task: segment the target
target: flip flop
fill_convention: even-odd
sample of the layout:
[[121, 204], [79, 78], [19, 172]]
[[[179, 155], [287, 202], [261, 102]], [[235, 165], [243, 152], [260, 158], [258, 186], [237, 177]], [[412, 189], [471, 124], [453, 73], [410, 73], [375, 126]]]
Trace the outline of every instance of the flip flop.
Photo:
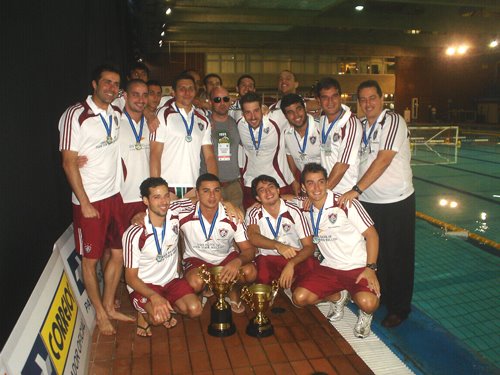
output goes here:
[[169, 320], [168, 318], [163, 324], [167, 329], [169, 329], [173, 328], [177, 325], [177, 321], [171, 313]]
[[[149, 324], [145, 326], [141, 326], [138, 324], [137, 323], [136, 330], [136, 335], [140, 337], [151, 337], [152, 335], [151, 327]], [[143, 331], [142, 332], [142, 334], [139, 333], [139, 330]]]
[[230, 297], [226, 297], [225, 300], [230, 304], [231, 308], [232, 311], [237, 314], [240, 314], [245, 312], [245, 307], [242, 302], [241, 300], [238, 302], [233, 301], [228, 298]]

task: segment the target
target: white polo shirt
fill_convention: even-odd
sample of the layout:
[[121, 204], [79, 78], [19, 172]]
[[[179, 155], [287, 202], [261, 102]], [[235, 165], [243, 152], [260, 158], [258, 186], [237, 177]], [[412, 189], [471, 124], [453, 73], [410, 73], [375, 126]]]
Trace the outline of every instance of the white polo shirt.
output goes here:
[[202, 215], [205, 231], [204, 233], [198, 212], [199, 208], [199, 202], [189, 210], [180, 214], [180, 228], [184, 236], [184, 250], [183, 259], [194, 257], [216, 265], [220, 264], [229, 254], [237, 250], [234, 246], [233, 241], [237, 242], [243, 242], [248, 240], [245, 224], [240, 223], [236, 224], [227, 216], [223, 205], [219, 202], [218, 215], [211, 234], [209, 240], [206, 239], [205, 234], [209, 236], [211, 225]]
[[119, 140], [122, 163], [123, 176], [120, 191], [124, 203], [138, 202], [142, 200], [139, 189], [141, 183], [150, 176], [149, 167], [149, 157], [150, 153], [149, 138], [150, 135], [146, 120], [143, 116], [142, 133], [140, 137], [140, 147], [137, 143], [136, 137], [132, 125], [138, 136], [141, 134], [141, 120], [137, 123], [131, 118], [132, 123], [129, 122], [127, 115], [123, 112], [120, 123], [120, 135]]
[[[287, 129], [283, 131], [287, 155], [291, 155], [298, 169], [302, 171], [305, 165], [309, 163], [320, 163], [321, 160], [320, 155], [320, 151], [321, 135], [318, 121], [311, 115], [307, 115], [308, 123], [307, 137], [301, 137], [295, 130], [293, 126], [291, 126]], [[303, 154], [301, 150], [305, 151]]]
[[[366, 242], [362, 234], [370, 227], [374, 225], [372, 220], [359, 201], [354, 200], [351, 207], [342, 208], [338, 206], [338, 200], [341, 195], [328, 190], [326, 200], [323, 209], [319, 224], [319, 230], [318, 234], [320, 241], [317, 245], [324, 258], [321, 265], [340, 270], [349, 270], [364, 267], [367, 259]], [[314, 226], [316, 226], [319, 210], [313, 206], [313, 214]], [[303, 211], [304, 215], [307, 219], [312, 231], [311, 216], [310, 211]], [[303, 210], [303, 202], [306, 198], [298, 198], [296, 202]]]
[[[252, 208], [247, 214], [246, 220], [247, 226], [254, 224], [259, 226], [261, 235], [274, 240], [273, 230], [278, 229], [276, 240], [280, 242], [297, 248], [302, 249], [301, 239], [308, 237], [312, 235], [308, 223], [300, 209], [296, 205], [291, 202], [280, 199], [280, 209], [278, 218], [275, 218], [267, 212], [263, 206]], [[270, 256], [281, 256], [277, 250], [269, 249], [259, 248], [259, 255]], [[280, 227], [277, 228], [279, 217], [281, 217]]]
[[237, 122], [243, 117], [242, 110], [239, 99], [238, 99], [231, 105], [228, 112], [229, 116], [230, 116]]
[[[157, 260], [158, 252], [155, 239], [149, 217], [149, 210], [144, 220], [144, 227], [133, 225], [128, 228], [123, 235], [122, 239], [124, 262], [125, 268], [138, 268], [138, 276], [144, 283], [148, 283], [163, 286], [175, 278], [181, 277], [178, 271], [178, 244], [179, 222], [178, 212], [172, 209], [171, 204], [166, 216], [164, 241], [162, 242], [163, 227], [156, 228], [157, 236], [161, 249], [161, 254], [163, 258], [159, 263]], [[127, 285], [129, 292], [134, 291], [131, 287]]]
[[396, 152], [396, 153], [390, 164], [384, 172], [372, 185], [367, 188], [359, 198], [361, 201], [373, 203], [391, 203], [404, 200], [414, 192], [412, 181], [411, 159], [410, 142], [409, 144], [410, 134], [405, 121], [400, 115], [388, 110], [384, 110], [377, 119], [374, 125], [369, 126], [366, 118], [362, 119], [365, 137], [368, 142], [366, 146], [363, 141], [360, 150], [359, 178], [363, 176], [369, 167], [376, 158], [379, 151], [386, 150], [391, 150]]
[[244, 150], [243, 165], [243, 174], [244, 186], [250, 187], [254, 178], [262, 174], [266, 174], [275, 178], [281, 187], [289, 185], [293, 182], [294, 178], [291, 172], [286, 159], [285, 141], [277, 124], [264, 115], [261, 126], [262, 128], [262, 136], [258, 152], [250, 134], [250, 130], [254, 134], [255, 142], [258, 143], [259, 133], [260, 126], [256, 129], [251, 128], [243, 117], [238, 123], [238, 129]]
[[283, 113], [281, 109], [281, 99], [275, 103], [270, 106], [269, 109], [268, 117], [275, 122], [276, 122], [281, 130], [282, 131], [289, 128], [291, 126]]
[[333, 126], [328, 134], [328, 130], [331, 124], [325, 115], [321, 116], [320, 121], [320, 130], [321, 134], [327, 135], [326, 141], [321, 147], [321, 165], [327, 170], [328, 176], [337, 162], [342, 163], [349, 164], [349, 167], [340, 181], [332, 190], [339, 193], [344, 193], [350, 190], [357, 183], [358, 179], [359, 157], [358, 153], [360, 145], [362, 133], [361, 123], [354, 114], [352, 114], [349, 107], [342, 105], [343, 114]]
[[[118, 140], [120, 129], [119, 119], [121, 115], [120, 109], [109, 105], [107, 111], [96, 106], [92, 99], [89, 95], [84, 102], [78, 103], [66, 109], [59, 121], [60, 140], [59, 145], [59, 151], [67, 150], [77, 152], [79, 156], [86, 156], [88, 160], [86, 164], [79, 169], [83, 185], [90, 202], [98, 201], [113, 196], [119, 192], [121, 180], [120, 151]], [[101, 116], [111, 130], [109, 144], [107, 138], [107, 132]], [[80, 204], [73, 192], [72, 201], [76, 206]]]
[[[164, 143], [164, 147], [161, 159], [161, 176], [169, 183], [169, 187], [194, 187], [199, 174], [201, 157], [201, 149], [203, 145], [211, 145], [211, 133], [209, 125], [209, 120], [203, 115], [193, 106], [190, 112], [186, 113], [182, 107], [178, 113], [175, 103], [170, 106], [161, 108], [158, 113], [158, 118], [160, 123], [158, 128], [150, 137], [150, 141], [154, 141]], [[187, 123], [189, 127], [193, 118], [193, 126], [190, 143], [185, 139], [188, 136], [183, 118]]]

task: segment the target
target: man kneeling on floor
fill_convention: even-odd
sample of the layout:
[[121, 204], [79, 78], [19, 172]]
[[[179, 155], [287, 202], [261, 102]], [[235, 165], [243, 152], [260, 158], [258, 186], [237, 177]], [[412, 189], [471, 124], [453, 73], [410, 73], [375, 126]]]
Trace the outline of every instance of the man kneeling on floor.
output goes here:
[[246, 307], [240, 302], [239, 289], [242, 284], [248, 284], [255, 280], [257, 272], [252, 262], [256, 251], [247, 238], [246, 227], [244, 223], [236, 223], [227, 215], [224, 207], [221, 202], [222, 194], [222, 188], [219, 178], [211, 173], [206, 173], [199, 176], [196, 182], [196, 194], [199, 202], [189, 210], [181, 213], [180, 218], [180, 229], [183, 235], [184, 246], [183, 263], [185, 278], [196, 293], [201, 293], [206, 285], [198, 274], [200, 265], [205, 264], [208, 269], [214, 266], [223, 266], [220, 276], [222, 282], [229, 282], [238, 279], [237, 283], [229, 293], [228, 301], [234, 313], [243, 313]]
[[340, 195], [327, 189], [327, 172], [320, 164], [310, 163], [305, 166], [301, 176], [302, 185], [307, 194], [307, 199], [311, 203], [309, 209], [304, 208], [305, 198], [298, 198], [297, 203], [302, 209], [313, 231], [313, 241], [318, 247], [324, 258], [315, 272], [307, 275], [303, 281], [302, 285], [294, 291], [293, 298], [295, 305], [302, 306], [315, 304], [321, 301], [327, 301], [331, 303], [330, 311], [327, 317], [331, 321], [337, 321], [343, 318], [345, 304], [347, 304], [350, 295], [359, 308], [359, 317], [354, 329], [355, 337], [364, 338], [369, 335], [373, 312], [379, 307], [380, 288], [376, 273], [377, 267], [376, 262], [378, 254], [378, 235], [374, 227], [374, 223], [363, 207], [357, 200], [353, 200], [351, 207], [339, 207], [338, 200]]
[[193, 318], [199, 316], [202, 311], [201, 303], [191, 287], [185, 279], [181, 278], [178, 272], [178, 248], [179, 216], [175, 207], [176, 203], [170, 204], [168, 185], [166, 181], [158, 177], [150, 177], [143, 181], [140, 187], [140, 191], [144, 204], [148, 207], [143, 226], [133, 225], [128, 228], [122, 237], [126, 281], [132, 304], [138, 312], [137, 335], [146, 337], [152, 334], [150, 326], [163, 324], [167, 329], [175, 326], [178, 321], [172, 316], [173, 312], [179, 313]]

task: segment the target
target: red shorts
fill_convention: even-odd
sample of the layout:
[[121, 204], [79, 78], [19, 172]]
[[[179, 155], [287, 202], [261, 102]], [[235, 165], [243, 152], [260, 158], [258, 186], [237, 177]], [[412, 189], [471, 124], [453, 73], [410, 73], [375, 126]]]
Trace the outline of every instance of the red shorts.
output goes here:
[[[250, 206], [251, 206], [256, 203], [257, 203], [257, 201], [253, 195], [251, 187], [249, 187], [243, 186], [243, 206], [246, 211]], [[280, 187], [280, 194], [287, 194], [294, 195], [292, 185], [286, 185], [288, 186]]]
[[124, 203], [123, 209], [122, 212], [122, 220], [123, 222], [126, 226], [127, 227], [131, 225], [131, 220], [133, 216], [140, 212], [145, 212], [147, 207], [141, 200], [140, 202], [136, 202]]
[[[255, 260], [257, 271], [256, 283], [270, 284], [275, 280], [279, 279], [283, 269], [288, 262], [288, 260], [281, 256], [267, 256], [259, 255]], [[294, 280], [292, 286], [292, 290], [299, 286], [302, 286], [302, 281], [305, 277], [307, 275], [315, 272], [316, 268], [319, 267], [319, 263], [316, 258], [310, 257], [294, 267]]]
[[212, 264], [205, 261], [201, 259], [193, 257], [190, 257], [183, 260], [183, 264], [184, 272], [185, 274], [192, 269], [197, 268], [199, 268], [202, 264], [206, 265], [208, 269], [215, 266], [223, 266], [239, 256], [239, 254], [237, 251], [233, 251], [219, 264]]
[[122, 249], [121, 237], [128, 225], [123, 222], [122, 208], [123, 210], [123, 203], [120, 193], [111, 197], [98, 201], [92, 203], [93, 207], [99, 212], [101, 218], [83, 218], [81, 211], [81, 206], [73, 204], [73, 217], [74, 233], [76, 248], [79, 254], [87, 258], [96, 259], [100, 259], [105, 248]]
[[[175, 278], [168, 283], [164, 286], [162, 286], [146, 283], [146, 285], [164, 298], [169, 301], [172, 306], [174, 305], [177, 300], [189, 294], [194, 294], [194, 291], [185, 279]], [[145, 305], [149, 302], [149, 299], [134, 291], [128, 294], [132, 304], [137, 311], [141, 313], [147, 313], [145, 309]]]
[[360, 292], [370, 292], [376, 294], [368, 288], [366, 279], [362, 279], [357, 285], [355, 282], [359, 274], [364, 271], [365, 267], [349, 270], [338, 270], [328, 267], [320, 265], [316, 270], [305, 277], [302, 281], [301, 287], [307, 289], [318, 296], [320, 299], [345, 289], [353, 296]]

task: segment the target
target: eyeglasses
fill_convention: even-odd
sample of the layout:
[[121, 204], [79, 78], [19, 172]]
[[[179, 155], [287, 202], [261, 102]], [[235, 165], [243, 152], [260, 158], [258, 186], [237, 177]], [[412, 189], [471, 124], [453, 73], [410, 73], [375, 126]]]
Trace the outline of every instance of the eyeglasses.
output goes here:
[[228, 102], [230, 101], [230, 97], [226, 96], [224, 97], [216, 97], [212, 98], [213, 102], [216, 103], [220, 103], [222, 100], [227, 103]]

